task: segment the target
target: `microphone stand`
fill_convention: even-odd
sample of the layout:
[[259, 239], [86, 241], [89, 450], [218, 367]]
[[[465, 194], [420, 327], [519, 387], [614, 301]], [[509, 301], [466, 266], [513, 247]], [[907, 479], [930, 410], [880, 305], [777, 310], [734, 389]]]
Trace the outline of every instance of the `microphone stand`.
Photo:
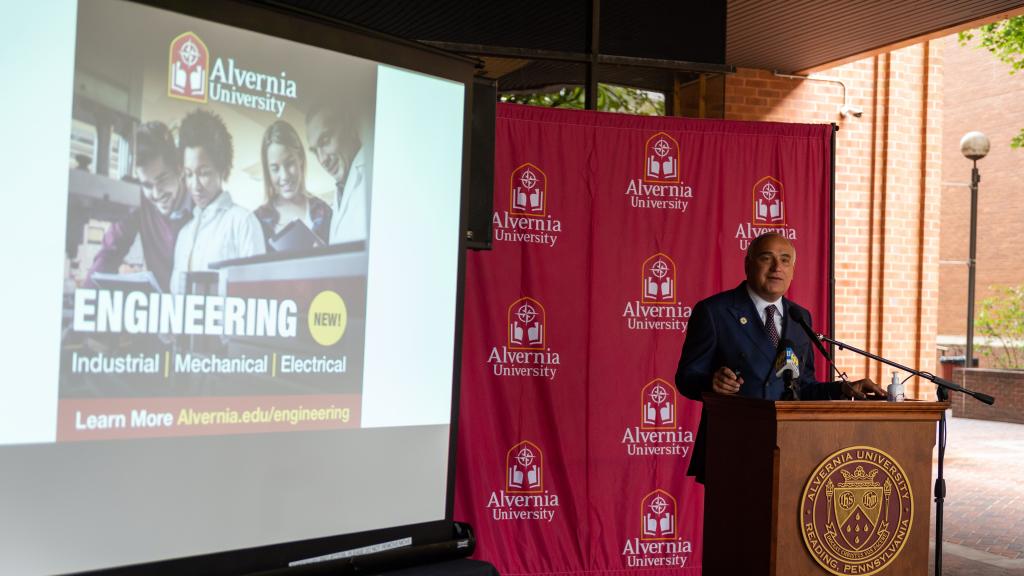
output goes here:
[[[996, 401], [994, 397], [962, 387], [949, 381], [926, 372], [919, 371], [849, 345], [821, 334], [815, 334], [817, 339], [833, 344], [841, 350], [845, 349], [904, 371], [932, 382], [937, 386], [936, 390], [938, 401], [948, 401], [948, 391], [957, 391], [968, 395], [988, 405], [992, 405]], [[946, 425], [945, 410], [943, 410], [938, 424], [938, 459], [937, 474], [934, 486], [934, 500], [936, 504], [935, 549], [935, 576], [942, 576], [942, 545], [943, 507], [946, 490], [943, 472], [944, 456], [946, 445]]]

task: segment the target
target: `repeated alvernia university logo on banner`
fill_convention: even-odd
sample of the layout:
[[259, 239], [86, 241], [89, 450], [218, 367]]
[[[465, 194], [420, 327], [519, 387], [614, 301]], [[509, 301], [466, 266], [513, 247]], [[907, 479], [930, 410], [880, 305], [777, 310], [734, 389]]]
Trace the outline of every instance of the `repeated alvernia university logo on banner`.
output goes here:
[[296, 82], [288, 77], [285, 69], [275, 73], [244, 68], [244, 63], [230, 56], [214, 58], [201, 38], [193, 32], [185, 32], [174, 38], [169, 47], [168, 87], [167, 94], [171, 97], [199, 103], [216, 102], [274, 114], [279, 119], [283, 114], [287, 103], [298, 98], [298, 87]]
[[660, 489], [655, 489], [644, 496], [640, 501], [638, 535], [627, 540], [623, 548], [622, 555], [628, 567], [669, 567], [682, 568], [688, 564], [692, 548], [691, 542], [682, 538], [678, 532], [679, 520], [677, 500], [667, 491]]
[[548, 209], [549, 187], [546, 173], [535, 164], [525, 163], [516, 168], [510, 176], [509, 195], [507, 211], [494, 211], [492, 219], [494, 241], [540, 244], [549, 247], [554, 247], [562, 229], [561, 221], [549, 214]]
[[624, 195], [628, 200], [630, 207], [637, 209], [653, 209], [686, 212], [694, 195], [692, 186], [686, 184], [681, 177], [681, 149], [676, 139], [664, 132], [659, 132], [647, 137], [643, 154], [643, 178], [630, 178], [626, 186]]
[[509, 377], [542, 377], [553, 380], [557, 374], [560, 362], [559, 353], [548, 347], [548, 323], [546, 309], [537, 299], [530, 297], [522, 297], [507, 307], [505, 345], [492, 347], [487, 362], [492, 365], [492, 371], [496, 376]]
[[679, 300], [677, 266], [673, 259], [667, 255], [659, 252], [645, 259], [641, 266], [639, 298], [626, 302], [622, 316], [625, 320], [628, 328], [632, 330], [676, 330], [685, 332], [692, 311], [691, 307], [682, 305]]
[[552, 522], [559, 508], [559, 497], [544, 488], [544, 456], [540, 446], [525, 439], [511, 447], [506, 454], [504, 487], [497, 491], [492, 491], [486, 505], [491, 512], [492, 519], [498, 521], [542, 520], [548, 522]]
[[803, 493], [800, 509], [800, 523], [805, 546], [816, 562], [830, 573], [840, 576], [851, 574], [870, 575], [885, 569], [901, 552], [910, 534], [914, 507], [913, 494], [907, 476], [898, 462], [885, 452], [870, 446], [854, 446], [835, 452], [820, 463], [809, 479]]
[[673, 385], [660, 378], [655, 378], [641, 388], [639, 403], [639, 424], [625, 429], [621, 442], [629, 456], [676, 456], [685, 457], [689, 455], [694, 440], [692, 431], [684, 430], [680, 422], [678, 411], [678, 395]]
[[739, 222], [735, 236], [741, 251], [746, 251], [752, 241], [761, 235], [770, 232], [779, 234], [792, 241], [797, 240], [797, 231], [787, 225], [787, 208], [783, 183], [777, 178], [770, 176], [764, 176], [753, 185], [751, 192], [751, 218], [749, 222]]

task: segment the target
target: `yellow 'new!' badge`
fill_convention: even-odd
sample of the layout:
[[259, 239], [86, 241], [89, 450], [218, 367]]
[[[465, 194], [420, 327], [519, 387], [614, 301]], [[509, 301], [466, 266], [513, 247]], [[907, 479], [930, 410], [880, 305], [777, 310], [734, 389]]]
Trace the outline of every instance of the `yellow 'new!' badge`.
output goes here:
[[344, 301], [340, 295], [333, 291], [327, 290], [319, 293], [311, 302], [308, 313], [308, 326], [313, 339], [322, 346], [331, 346], [340, 340], [344, 334], [347, 324], [347, 308]]

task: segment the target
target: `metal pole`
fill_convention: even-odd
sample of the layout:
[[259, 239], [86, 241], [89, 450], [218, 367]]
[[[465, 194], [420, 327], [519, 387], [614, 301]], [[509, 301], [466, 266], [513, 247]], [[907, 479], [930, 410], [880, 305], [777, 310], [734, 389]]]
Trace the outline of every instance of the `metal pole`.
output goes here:
[[[836, 284], [835, 269], [835, 250], [836, 246], [835, 237], [836, 166], [836, 144], [839, 127], [837, 123], [831, 123], [832, 128], [830, 138], [829, 183], [829, 231], [828, 294], [829, 301], [828, 312], [828, 334], [834, 337], [836, 333], [835, 324], [835, 288]], [[829, 342], [829, 351], [834, 359], [836, 354], [834, 345]]]
[[980, 176], [977, 166], [977, 160], [973, 161], [971, 184], [970, 186], [971, 194], [970, 237], [968, 265], [968, 290], [965, 368], [972, 368], [974, 355], [973, 347], [974, 325], [975, 282], [976, 266], [977, 207], [978, 197], [978, 185], [980, 181]]
[[584, 104], [585, 110], [596, 110], [598, 103], [598, 77], [597, 72], [598, 58], [600, 51], [600, 14], [601, 0], [591, 0], [590, 25], [588, 40], [588, 58], [585, 71]]
[[[938, 425], [938, 463], [937, 474], [934, 486], [934, 499], [936, 506], [935, 545], [935, 567], [934, 572], [935, 576], [942, 576], [943, 535], [944, 509], [944, 500], [946, 493], [946, 487], [944, 479], [944, 455], [946, 447], [947, 434], [945, 410], [943, 410]], [[945, 400], [949, 394], [941, 387], [937, 387], [937, 396], [939, 400]]]

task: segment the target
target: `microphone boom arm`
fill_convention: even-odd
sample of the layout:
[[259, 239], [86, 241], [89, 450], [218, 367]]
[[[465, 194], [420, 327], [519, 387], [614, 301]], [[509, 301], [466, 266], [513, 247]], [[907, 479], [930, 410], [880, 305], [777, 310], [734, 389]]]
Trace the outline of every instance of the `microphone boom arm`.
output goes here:
[[795, 307], [791, 307], [790, 312], [791, 316], [803, 330], [810, 339], [812, 343], [819, 351], [840, 380], [845, 383], [849, 383], [849, 378], [845, 371], [840, 370], [829, 353], [823, 345], [808, 323], [802, 316], [800, 312]]
[[814, 334], [818, 339], [835, 345], [841, 350], [846, 349], [863, 356], [883, 363], [899, 369], [932, 382], [937, 385], [937, 395], [940, 400], [946, 400], [946, 390], [960, 392], [968, 395], [988, 405], [992, 405], [996, 399], [992, 396], [971, 390], [929, 373], [916, 370], [863, 350], [848, 345], [840, 341], [828, 337], [822, 334]]

